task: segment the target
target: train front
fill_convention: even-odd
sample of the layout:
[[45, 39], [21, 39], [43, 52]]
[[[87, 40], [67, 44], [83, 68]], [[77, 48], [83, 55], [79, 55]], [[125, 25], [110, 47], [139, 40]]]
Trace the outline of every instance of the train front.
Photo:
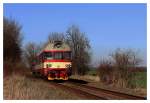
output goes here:
[[66, 44], [59, 41], [56, 41], [50, 45], [49, 46], [47, 49], [49, 50], [45, 50], [44, 53], [44, 60], [43, 62], [44, 66], [43, 64], [44, 68], [44, 75], [47, 76], [48, 80], [68, 80], [68, 78], [71, 74], [71, 65], [72, 67], [71, 60], [71, 52], [70, 47]]

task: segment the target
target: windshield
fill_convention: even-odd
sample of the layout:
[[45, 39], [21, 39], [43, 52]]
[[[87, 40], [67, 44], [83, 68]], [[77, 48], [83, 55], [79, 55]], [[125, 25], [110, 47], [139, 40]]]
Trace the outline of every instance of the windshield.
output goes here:
[[51, 52], [45, 52], [44, 55], [44, 59], [53, 59], [52, 54]]
[[55, 52], [54, 55], [54, 59], [63, 59], [63, 57], [62, 52]]
[[45, 52], [44, 55], [44, 59], [50, 60], [53, 59], [58, 59], [71, 60], [71, 52], [52, 52], [54, 53], [50, 52]]

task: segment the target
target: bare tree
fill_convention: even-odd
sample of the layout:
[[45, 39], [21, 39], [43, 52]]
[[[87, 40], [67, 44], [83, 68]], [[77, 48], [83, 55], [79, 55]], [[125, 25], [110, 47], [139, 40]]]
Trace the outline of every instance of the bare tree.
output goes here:
[[51, 33], [50, 33], [48, 37], [48, 41], [64, 41], [65, 39], [64, 34], [63, 33], [53, 32]]
[[63, 33], [55, 32], [51, 32], [50, 34], [49, 32], [48, 38], [45, 43], [44, 43], [39, 47], [44, 48], [46, 46], [48, 46], [46, 45], [50, 42], [57, 41], [64, 41], [65, 43], [65, 37]]
[[34, 43], [29, 43], [25, 46], [24, 55], [24, 59], [28, 67], [28, 68], [32, 69], [32, 66], [36, 63], [36, 59], [37, 55], [41, 48], [41, 46], [39, 46]]
[[138, 55], [139, 54], [131, 49], [124, 49], [126, 50], [120, 49], [116, 49], [116, 51], [112, 54], [111, 55], [113, 64], [116, 69], [115, 72], [117, 73], [114, 73], [118, 75], [116, 75], [116, 79], [119, 79], [117, 80], [122, 79], [121, 81], [122, 83], [122, 85], [128, 85], [132, 78], [133, 79], [134, 77], [134, 73], [131, 72], [131, 68], [132, 69], [138, 66], [142, 61]]
[[126, 75], [129, 71], [128, 69], [130, 68], [134, 68], [139, 65], [139, 62], [140, 64], [142, 60], [138, 57], [138, 54], [134, 51], [130, 49], [125, 50], [117, 49], [116, 50], [111, 56], [113, 60], [113, 62], [115, 66], [118, 70], [119, 71], [123, 71], [120, 73], [124, 73], [120, 75], [122, 75], [122, 77], [125, 77]]
[[[113, 83], [118, 86], [118, 85], [122, 87], [131, 87], [135, 86], [135, 82], [134, 84], [132, 80], [133, 80], [135, 76], [135, 75], [136, 74], [131, 71], [136, 68], [142, 61], [139, 56], [137, 52], [131, 49], [116, 49], [110, 56], [110, 58], [108, 60], [104, 59], [102, 59], [102, 61], [99, 66], [98, 69], [98, 73], [100, 78], [102, 82], [109, 82]], [[132, 84], [131, 82], [132, 81]]]
[[10, 20], [4, 17], [4, 28], [3, 26], [4, 30], [4, 60], [9, 60], [7, 59], [11, 60], [10, 59], [14, 61], [18, 60], [18, 62], [21, 58], [21, 51], [22, 53], [21, 46], [22, 37], [21, 30], [21, 26], [14, 20]]
[[3, 50], [4, 56], [3, 54], [4, 60], [4, 76], [9, 75], [12, 73], [17, 71], [18, 72], [20, 68], [21, 64], [21, 59], [22, 51], [21, 47], [22, 41], [21, 24], [20, 26], [16, 21], [12, 19], [8, 19], [4, 17], [3, 22], [4, 22], [3, 29], [3, 37], [4, 35], [3, 44], [4, 48]]
[[90, 61], [90, 54], [89, 52], [90, 46], [88, 38], [85, 35], [85, 33], [80, 32], [80, 30], [77, 26], [73, 25], [70, 27], [69, 27], [66, 33], [66, 41], [70, 46], [72, 50], [73, 64], [73, 72], [76, 74], [81, 74], [81, 75], [85, 74], [85, 73], [88, 69], [88, 64]]

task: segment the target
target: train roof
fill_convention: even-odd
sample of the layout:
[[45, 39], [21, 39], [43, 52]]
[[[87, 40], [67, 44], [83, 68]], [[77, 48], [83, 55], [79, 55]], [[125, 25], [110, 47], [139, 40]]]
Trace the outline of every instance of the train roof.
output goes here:
[[39, 53], [40, 54], [44, 51], [71, 51], [71, 47], [70, 49], [69, 45], [62, 41], [51, 41], [47, 43], [44, 47]]

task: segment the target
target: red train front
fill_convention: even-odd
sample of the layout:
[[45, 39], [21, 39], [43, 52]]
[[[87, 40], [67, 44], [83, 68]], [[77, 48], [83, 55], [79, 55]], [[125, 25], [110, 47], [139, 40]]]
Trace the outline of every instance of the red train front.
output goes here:
[[45, 77], [49, 80], [55, 80], [53, 79], [62, 80], [68, 80], [68, 78], [71, 74], [71, 50], [69, 46], [65, 43], [60, 41], [53, 41], [55, 42], [51, 42], [46, 45], [42, 50], [37, 57], [36, 62], [36, 63], [33, 68], [32, 72], [34, 73], [32, 74], [39, 75]]

